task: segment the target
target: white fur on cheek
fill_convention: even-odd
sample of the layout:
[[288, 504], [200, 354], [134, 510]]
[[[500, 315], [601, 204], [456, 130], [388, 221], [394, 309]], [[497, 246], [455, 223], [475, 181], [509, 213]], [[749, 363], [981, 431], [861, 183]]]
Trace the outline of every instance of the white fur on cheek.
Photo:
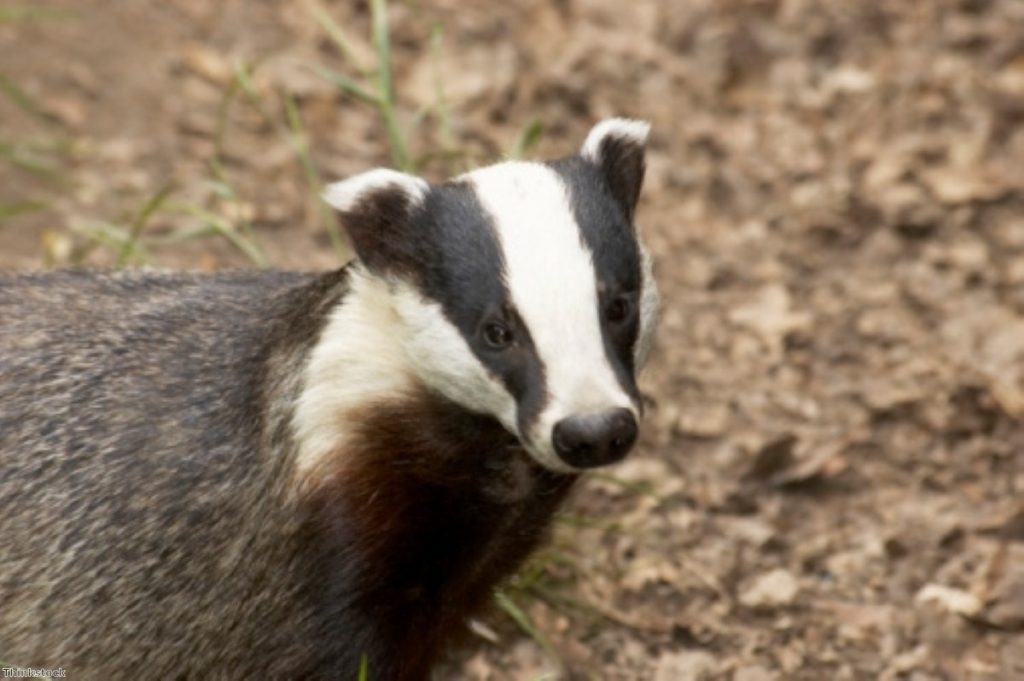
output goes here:
[[439, 304], [425, 298], [412, 288], [398, 283], [392, 297], [405, 328], [404, 348], [410, 362], [425, 383], [453, 401], [473, 411], [493, 415], [512, 433], [517, 433], [515, 400], [503, 385], [482, 365], [458, 330], [445, 316]]
[[640, 325], [637, 339], [634, 350], [634, 362], [637, 369], [642, 368], [648, 360], [660, 314], [660, 298], [653, 275], [653, 263], [652, 258], [646, 248], [640, 245], [641, 263], [642, 289], [640, 304]]
[[333, 312], [313, 349], [304, 371], [304, 386], [296, 405], [292, 421], [298, 444], [296, 472], [300, 479], [343, 445], [348, 427], [344, 420], [345, 414], [383, 396], [392, 397], [412, 389], [416, 383], [400, 343], [401, 323], [392, 306], [386, 286], [381, 280], [353, 272], [352, 290]]
[[541, 463], [557, 470], [569, 470], [554, 452], [551, 440], [553, 424], [564, 417], [619, 407], [639, 411], [619, 383], [606, 354], [598, 312], [597, 284], [592, 259], [582, 240], [563, 180], [551, 169], [538, 163], [508, 162], [471, 172], [467, 177], [494, 223], [505, 262], [507, 285], [514, 304], [529, 331], [544, 368], [548, 402], [530, 433], [528, 448]]

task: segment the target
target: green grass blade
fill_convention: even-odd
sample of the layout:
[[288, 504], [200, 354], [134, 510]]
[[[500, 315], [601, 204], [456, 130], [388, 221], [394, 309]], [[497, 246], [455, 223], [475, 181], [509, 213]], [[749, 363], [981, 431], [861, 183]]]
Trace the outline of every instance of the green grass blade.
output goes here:
[[324, 7], [316, 0], [306, 0], [306, 7], [321, 28], [335, 45], [344, 58], [352, 63], [361, 75], [366, 76], [370, 70], [362, 61], [341, 27]]
[[367, 103], [377, 106], [381, 104], [378, 96], [353, 79], [338, 72], [328, 68], [318, 65], [312, 65], [311, 67], [316, 73], [336, 86], [345, 93]]
[[226, 177], [226, 173], [222, 159], [224, 152], [225, 141], [228, 125], [228, 118], [232, 107], [238, 97], [241, 87], [237, 74], [238, 69], [236, 67], [235, 74], [227, 88], [218, 106], [216, 124], [213, 140], [214, 148], [209, 164], [215, 179], [225, 185], [231, 186]]
[[346, 262], [352, 257], [341, 235], [340, 227], [334, 214], [319, 198], [323, 186], [310, 154], [305, 132], [294, 99], [287, 95], [283, 96], [287, 122], [282, 128], [264, 107], [249, 72], [244, 65], [238, 64], [236, 68], [236, 79], [242, 92], [265, 120], [277, 127], [280, 133], [296, 155], [304, 172], [310, 190], [314, 195], [314, 199], [334, 249], [341, 262]]
[[364, 653], [361, 657], [360, 662], [358, 673], [357, 681], [368, 681], [368, 658]]
[[[92, 247], [102, 247], [120, 254], [130, 237], [129, 231], [117, 225], [109, 223], [99, 223], [85, 226], [72, 226], [71, 231], [82, 235], [88, 239]], [[144, 263], [148, 262], [148, 256], [140, 243], [136, 245], [131, 255], [138, 261]], [[82, 257], [73, 259], [73, 262], [81, 262], [91, 249], [78, 254]], [[118, 258], [118, 265], [124, 264]]]
[[176, 189], [174, 185], [168, 185], [162, 188], [145, 203], [132, 221], [126, 238], [118, 254], [117, 261], [117, 266], [124, 266], [135, 255], [142, 232], [149, 219], [164, 203], [167, 199]]
[[[218, 108], [217, 123], [214, 138], [214, 150], [208, 162], [212, 178], [206, 183], [215, 196], [227, 201], [238, 201], [238, 193], [232, 183], [223, 160], [224, 148], [230, 110], [243, 88], [241, 79], [238, 75], [239, 67], [235, 67], [236, 74], [226, 91]], [[249, 241], [255, 245], [258, 244], [249, 221], [245, 220], [241, 225], [241, 230]], [[255, 92], [248, 80], [252, 97], [257, 98]], [[262, 109], [258, 109], [261, 115], [265, 115]]]
[[19, 109], [33, 118], [46, 123], [52, 123], [53, 119], [42, 108], [34, 99], [12, 80], [4, 75], [0, 74], [0, 92]]
[[19, 23], [61, 21], [74, 18], [75, 14], [67, 11], [52, 9], [32, 7], [0, 7], [0, 24], [9, 23]]
[[8, 203], [0, 202], [0, 221], [22, 215], [41, 211], [48, 208], [49, 204], [41, 201], [31, 200], [19, 201]]
[[539, 118], [534, 118], [526, 125], [520, 133], [509, 152], [508, 157], [512, 159], [519, 159], [528, 153], [537, 145], [544, 133], [544, 128], [543, 123]]
[[56, 185], [61, 186], [66, 184], [66, 180], [60, 176], [59, 170], [52, 161], [32, 154], [23, 147], [0, 141], [0, 159], [19, 169], [29, 173], [44, 181]]
[[[265, 268], [269, 266], [269, 261], [262, 249], [255, 241], [243, 234], [225, 219], [209, 211], [190, 203], [167, 205], [167, 211], [185, 214], [196, 218], [206, 227], [227, 240], [253, 262], [258, 267]], [[195, 232], [198, 237], [202, 232]]]
[[390, 66], [390, 37], [388, 19], [388, 6], [386, 0], [371, 0], [373, 39], [377, 54], [377, 78], [382, 95], [382, 99], [389, 100], [393, 99], [393, 87]]
[[390, 60], [391, 56], [388, 17], [388, 9], [386, 0], [370, 0], [371, 8], [373, 39], [377, 55], [377, 70], [376, 79], [380, 110], [385, 123], [393, 162], [398, 169], [408, 172], [415, 172], [408, 150], [406, 141], [398, 122], [395, 102]]
[[320, 197], [323, 184], [312, 160], [310, 153], [306, 134], [295, 102], [290, 96], [286, 96], [284, 100], [290, 134], [290, 142], [303, 168], [309, 188], [328, 233], [332, 246], [341, 262], [346, 262], [352, 257], [341, 234], [340, 226], [334, 213]]
[[558, 676], [562, 675], [565, 668], [562, 659], [550, 641], [534, 624], [529, 615], [507, 596], [504, 592], [498, 591], [495, 595], [495, 599], [499, 607], [515, 621], [517, 625], [541, 647], [545, 654], [556, 667]]
[[430, 40], [431, 63], [433, 75], [435, 95], [435, 110], [439, 119], [440, 137], [443, 149], [448, 150], [452, 149], [455, 145], [451, 110], [445, 93], [443, 73], [441, 65], [441, 53], [443, 42], [443, 29], [440, 23], [435, 23], [431, 29]]

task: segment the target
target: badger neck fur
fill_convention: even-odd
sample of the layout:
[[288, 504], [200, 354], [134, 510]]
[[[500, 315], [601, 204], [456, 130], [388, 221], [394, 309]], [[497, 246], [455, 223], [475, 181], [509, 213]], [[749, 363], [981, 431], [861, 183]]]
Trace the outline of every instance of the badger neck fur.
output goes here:
[[552, 515], [583, 469], [619, 461], [633, 446], [642, 409], [634, 375], [648, 355], [657, 315], [657, 292], [633, 220], [643, 174], [647, 125], [614, 118], [595, 126], [577, 155], [550, 163], [503, 162], [437, 185], [391, 170], [371, 171], [329, 187], [324, 197], [338, 212], [357, 254], [356, 263], [330, 274], [243, 273], [207, 275], [61, 273], [0, 278], [0, 499], [0, 534], [18, 545], [0, 564], [0, 648], [11, 662], [34, 667], [74, 666], [86, 678], [124, 677], [143, 669], [152, 677], [353, 679], [364, 657], [372, 679], [425, 680], [442, 650], [543, 537]]
[[[328, 318], [318, 344], [312, 348], [304, 374], [304, 386], [294, 410], [296, 500], [300, 509], [303, 544], [317, 556], [306, 564], [318, 568], [315, 609], [325, 629], [323, 638], [337, 647], [336, 658], [362, 650], [384, 679], [424, 679], [444, 642], [465, 631], [465, 618], [485, 604], [495, 585], [511, 573], [541, 539], [555, 509], [577, 476], [546, 469], [527, 454], [517, 439], [493, 416], [455, 403], [426, 382], [416, 370], [408, 348], [410, 330], [402, 322], [386, 285], [355, 265], [350, 272], [350, 293]], [[359, 613], [363, 631], [350, 629], [353, 613]], [[342, 635], [330, 635], [337, 623], [345, 623]]]

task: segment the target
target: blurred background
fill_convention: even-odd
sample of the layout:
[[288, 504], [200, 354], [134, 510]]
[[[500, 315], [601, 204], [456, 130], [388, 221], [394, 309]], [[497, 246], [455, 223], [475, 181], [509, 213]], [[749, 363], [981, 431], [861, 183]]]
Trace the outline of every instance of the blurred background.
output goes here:
[[655, 258], [665, 306], [659, 346], [643, 383], [653, 402], [640, 451], [609, 473], [590, 476], [558, 524], [554, 540], [500, 595], [493, 614], [475, 624], [470, 647], [448, 663], [443, 678], [485, 680], [555, 678], [756, 681], [801, 679], [1024, 680], [1024, 3], [1019, 0], [935, 0], [928, 2], [772, 0], [556, 0], [285, 1], [252, 0], [0, 0], [0, 270], [93, 266], [330, 268], [350, 257], [334, 218], [317, 199], [322, 184], [376, 166], [400, 167], [436, 180], [505, 157], [553, 157], [573, 152], [595, 120], [612, 114], [649, 119], [653, 129], [639, 222]]

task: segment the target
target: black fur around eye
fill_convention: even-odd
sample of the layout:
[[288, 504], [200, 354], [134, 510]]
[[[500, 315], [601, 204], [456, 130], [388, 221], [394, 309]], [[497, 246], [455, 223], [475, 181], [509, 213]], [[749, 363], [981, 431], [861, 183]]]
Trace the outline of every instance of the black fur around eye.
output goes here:
[[511, 345], [514, 339], [514, 335], [511, 329], [501, 322], [492, 321], [487, 323], [483, 328], [483, 337], [487, 344], [493, 349], [504, 349]]
[[607, 322], [611, 324], [622, 324], [631, 318], [633, 310], [633, 303], [630, 297], [624, 295], [614, 296], [605, 306], [604, 315]]

